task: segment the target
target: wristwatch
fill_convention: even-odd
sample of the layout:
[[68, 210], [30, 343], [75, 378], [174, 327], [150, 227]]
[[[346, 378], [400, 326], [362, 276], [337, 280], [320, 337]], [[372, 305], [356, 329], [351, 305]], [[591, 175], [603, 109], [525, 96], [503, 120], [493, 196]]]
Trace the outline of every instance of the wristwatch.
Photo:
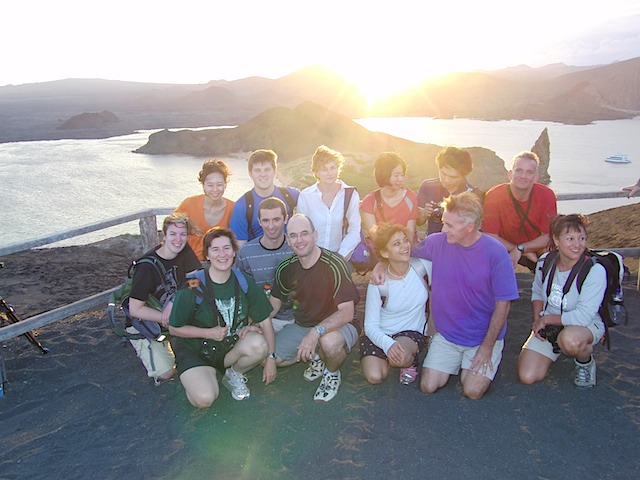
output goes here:
[[322, 336], [325, 332], [325, 327], [320, 325], [317, 325], [315, 328], [319, 335]]
[[274, 359], [274, 360], [277, 359], [277, 356], [275, 352], [269, 352], [267, 356], [267, 358]]
[[517, 245], [516, 249], [522, 253], [524, 253], [525, 249], [525, 248], [524, 244], [521, 244]]

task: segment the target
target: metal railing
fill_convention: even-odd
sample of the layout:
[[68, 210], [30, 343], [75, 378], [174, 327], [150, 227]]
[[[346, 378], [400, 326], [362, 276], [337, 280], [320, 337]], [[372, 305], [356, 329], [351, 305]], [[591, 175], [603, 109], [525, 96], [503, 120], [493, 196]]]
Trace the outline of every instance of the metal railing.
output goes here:
[[[159, 243], [157, 221], [157, 215], [169, 215], [175, 209], [171, 208], [158, 208], [156, 209], [148, 209], [79, 227], [67, 230], [0, 248], [0, 256], [7, 255], [54, 243], [71, 238], [137, 220], [139, 222], [143, 251], [148, 251]], [[39, 314], [19, 322], [0, 328], [0, 341], [12, 338], [51, 323], [85, 311], [106, 305], [109, 295], [119, 287], [115, 287], [108, 290], [59, 308]], [[557, 194], [557, 201], [626, 197], [626, 192], [607, 192], [603, 193], [579, 194]], [[640, 247], [633, 248], [610, 248], [625, 257], [633, 258], [640, 257]]]

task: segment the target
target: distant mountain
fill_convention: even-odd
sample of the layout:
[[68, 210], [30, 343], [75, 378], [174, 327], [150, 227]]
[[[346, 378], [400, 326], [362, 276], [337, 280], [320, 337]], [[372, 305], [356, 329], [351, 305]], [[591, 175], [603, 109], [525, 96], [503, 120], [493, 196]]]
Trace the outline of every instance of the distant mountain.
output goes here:
[[561, 63], [557, 63], [541, 67], [535, 68], [525, 65], [520, 65], [499, 70], [487, 71], [481, 71], [497, 78], [512, 80], [516, 80], [528, 82], [535, 82], [548, 80], [571, 73], [598, 68], [594, 66], [581, 67], [575, 66], [571, 66]]
[[564, 70], [557, 66], [539, 75], [525, 75], [525, 69], [518, 69], [519, 75], [513, 75], [513, 71], [457, 73], [432, 79], [415, 88], [376, 104], [373, 114], [385, 116], [392, 115], [431, 116], [443, 118], [473, 118], [493, 120], [528, 119], [577, 124], [586, 124], [598, 120], [629, 118], [640, 115], [640, 57], [634, 59], [605, 66], [583, 69], [557, 76], [549, 75], [553, 70], [556, 74]]
[[[312, 66], [276, 79], [253, 77], [232, 81], [219, 80], [197, 85], [140, 83], [94, 79], [71, 79], [23, 85], [0, 87], [0, 142], [65, 138], [96, 138], [131, 133], [136, 130], [221, 125], [238, 125], [273, 107], [293, 108], [307, 100], [350, 118], [373, 116], [427, 116], [444, 118], [511, 119], [531, 119], [583, 124], [598, 120], [629, 118], [640, 115], [640, 58], [597, 67], [575, 67], [559, 64], [538, 68], [519, 66], [496, 71], [459, 73], [441, 76], [424, 82], [416, 87], [382, 100], [370, 106], [354, 84], [329, 69], [319, 66]], [[112, 112], [122, 121], [105, 126], [68, 130], [59, 129], [65, 120], [81, 113], [106, 111]]]

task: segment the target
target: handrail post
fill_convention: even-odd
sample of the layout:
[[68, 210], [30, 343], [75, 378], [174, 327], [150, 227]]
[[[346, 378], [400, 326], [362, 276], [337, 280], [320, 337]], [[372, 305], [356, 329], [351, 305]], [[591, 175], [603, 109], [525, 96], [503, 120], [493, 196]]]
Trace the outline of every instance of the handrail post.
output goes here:
[[150, 250], [157, 245], [158, 245], [159, 241], [156, 216], [149, 210], [149, 213], [140, 217], [139, 224], [142, 242], [143, 251], [146, 252]]

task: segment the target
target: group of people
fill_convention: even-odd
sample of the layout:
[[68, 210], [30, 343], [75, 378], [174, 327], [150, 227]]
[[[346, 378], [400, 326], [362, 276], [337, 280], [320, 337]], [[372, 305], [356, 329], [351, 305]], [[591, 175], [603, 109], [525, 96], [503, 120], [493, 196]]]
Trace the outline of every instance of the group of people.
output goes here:
[[[560, 352], [576, 360], [576, 386], [595, 386], [595, 363], [591, 352], [605, 331], [597, 310], [606, 284], [603, 268], [592, 268], [582, 289], [570, 288], [565, 298], [562, 287], [574, 265], [582, 259], [586, 245], [586, 219], [579, 215], [557, 216], [555, 194], [537, 181], [539, 160], [533, 152], [520, 152], [513, 160], [508, 182], [492, 188], [485, 194], [466, 180], [473, 167], [469, 151], [447, 146], [437, 155], [438, 178], [423, 181], [417, 194], [404, 185], [408, 164], [395, 152], [383, 152], [374, 163], [374, 176], [379, 188], [362, 198], [339, 178], [344, 161], [341, 153], [320, 145], [311, 158], [311, 170], [317, 182], [303, 190], [276, 186], [277, 156], [272, 150], [255, 150], [248, 159], [248, 172], [255, 186], [234, 202], [223, 197], [231, 173], [224, 161], [207, 160], [198, 175], [204, 194], [187, 198], [163, 223], [164, 241], [149, 254], [162, 264], [170, 282], [163, 281], [153, 266], [141, 262], [134, 275], [130, 304], [131, 316], [167, 327], [172, 341], [131, 340], [148, 373], [158, 384], [173, 377], [176, 369], [190, 404], [201, 409], [211, 406], [219, 394], [218, 373], [236, 401], [251, 396], [245, 373], [261, 364], [265, 384], [275, 381], [278, 369], [299, 362], [309, 362], [302, 376], [310, 382], [320, 380], [313, 399], [328, 402], [337, 394], [342, 380], [340, 367], [358, 342], [363, 376], [372, 384], [380, 383], [397, 367], [400, 383], [409, 384], [419, 378], [419, 390], [430, 394], [447, 384], [451, 375], [459, 375], [465, 396], [478, 400], [489, 388], [501, 361], [510, 302], [519, 297], [514, 269], [520, 263], [535, 272], [532, 294], [533, 317], [532, 332], [517, 361], [520, 382], [531, 383], [542, 380]], [[360, 297], [351, 277], [349, 259], [363, 233], [370, 241], [379, 260], [367, 289], [364, 325], [356, 320], [355, 309]], [[543, 279], [538, 267], [549, 250], [558, 252], [552, 273]], [[553, 345], [542, 336], [547, 325], [564, 326]], [[147, 306], [150, 295], [164, 304], [161, 311]], [[426, 237], [419, 242], [417, 227], [426, 224]], [[420, 354], [428, 344], [428, 352], [420, 366]]]

